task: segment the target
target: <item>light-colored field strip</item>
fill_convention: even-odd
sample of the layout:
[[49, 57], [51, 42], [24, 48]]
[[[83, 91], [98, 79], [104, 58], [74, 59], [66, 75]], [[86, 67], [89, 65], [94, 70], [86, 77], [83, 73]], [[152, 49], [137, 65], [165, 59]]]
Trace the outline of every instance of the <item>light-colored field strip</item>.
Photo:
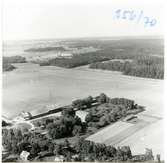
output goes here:
[[134, 124], [134, 125], [128, 128], [121, 131], [121, 132], [114, 136], [104, 141], [104, 142], [107, 146], [109, 144], [114, 146], [115, 145], [122, 141], [128, 137], [132, 135], [138, 131], [145, 127], [150, 123], [146, 122], [142, 121], [144, 122], [139, 122], [138, 124]]
[[147, 121], [151, 123], [155, 122], [162, 119], [162, 117], [151, 115], [143, 113], [141, 113], [141, 115], [140, 113], [138, 117], [141, 119], [144, 119], [144, 121]]
[[98, 143], [102, 143], [108, 139], [112, 138], [111, 137], [115, 136], [121, 132], [123, 130], [125, 130], [130, 127], [134, 125], [129, 123], [128, 123], [120, 121], [116, 123], [106, 127], [106, 128], [103, 129], [87, 138], [87, 140], [93, 141]]
[[161, 158], [164, 158], [164, 147], [163, 149], [164, 144], [164, 140], [163, 135], [164, 135], [163, 130], [163, 120], [160, 120], [155, 123], [153, 123], [142, 129], [132, 135], [128, 137], [124, 140], [114, 146], [124, 146], [129, 145], [132, 151], [132, 153], [136, 154], [140, 154], [145, 152], [145, 148], [149, 148], [153, 150], [153, 154], [155, 155], [157, 154], [161, 154]]
[[131, 137], [131, 136], [139, 131], [144, 128], [148, 128], [146, 127], [160, 120], [162, 119], [159, 117], [149, 115], [145, 114], [139, 114], [138, 119], [139, 117], [139, 119], [138, 123], [134, 124], [129, 123], [120, 121], [115, 123], [115, 124], [109, 126], [94, 134], [87, 138], [87, 140], [89, 140], [100, 143], [104, 143], [107, 145], [111, 145], [116, 146], [121, 142], [125, 140], [129, 137]]
[[112, 145], [116, 147], [121, 146], [130, 146], [131, 150], [133, 154], [140, 154], [145, 152], [145, 148], [149, 148], [153, 150], [153, 154], [156, 155], [156, 154], [160, 154], [162, 159], [164, 158], [163, 143], [163, 118], [151, 115], [150, 115], [146, 112], [142, 112], [144, 113], [138, 113], [139, 122], [130, 126], [129, 127], [129, 123], [125, 122], [116, 122], [115, 124], [111, 125], [89, 137], [87, 139], [95, 142], [99, 142], [104, 143], [107, 145]]

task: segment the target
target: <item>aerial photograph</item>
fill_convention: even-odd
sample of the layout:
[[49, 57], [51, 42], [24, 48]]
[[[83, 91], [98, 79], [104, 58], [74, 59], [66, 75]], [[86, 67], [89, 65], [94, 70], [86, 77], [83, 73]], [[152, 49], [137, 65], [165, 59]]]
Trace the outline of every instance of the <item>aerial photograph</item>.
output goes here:
[[71, 0], [3, 0], [3, 19], [2, 23], [3, 31], [2, 74], [2, 109], [1, 113], [2, 125], [2, 162], [38, 162], [142, 162], [157, 163], [164, 162], [164, 131], [163, 124], [164, 114], [163, 101], [164, 79], [164, 41], [162, 16], [163, 4], [156, 0], [148, 3], [143, 0], [139, 1], [125, 0], [125, 2], [117, 1], [99, 0], [95, 1]]

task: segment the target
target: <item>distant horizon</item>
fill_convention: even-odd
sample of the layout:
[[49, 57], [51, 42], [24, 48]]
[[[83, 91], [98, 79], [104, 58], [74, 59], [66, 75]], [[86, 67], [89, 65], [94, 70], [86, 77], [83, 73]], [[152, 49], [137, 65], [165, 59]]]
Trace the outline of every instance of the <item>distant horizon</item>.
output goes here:
[[164, 39], [164, 35], [125, 35], [119, 36], [119, 35], [117, 36], [80, 36], [74, 37], [76, 36], [72, 37], [65, 37], [53, 38], [55, 37], [51, 38], [34, 38], [18, 39], [13, 39], [3, 40], [3, 42], [14, 41], [21, 41], [36, 40], [71, 40], [75, 39], [73, 40], [80, 39], [96, 39], [111, 38], [111, 39], [114, 38], [112, 39], [117, 38], [146, 38], [144, 39], [151, 38], [159, 38]]

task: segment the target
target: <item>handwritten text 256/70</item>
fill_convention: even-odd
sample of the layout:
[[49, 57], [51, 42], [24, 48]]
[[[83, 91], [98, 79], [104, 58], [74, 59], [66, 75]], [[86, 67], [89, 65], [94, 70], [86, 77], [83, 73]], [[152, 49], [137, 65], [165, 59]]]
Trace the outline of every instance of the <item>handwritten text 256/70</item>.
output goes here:
[[157, 22], [155, 18], [152, 18], [144, 15], [144, 12], [141, 10], [140, 12], [136, 12], [133, 10], [123, 10], [119, 9], [114, 12], [114, 17], [117, 19], [123, 19], [132, 21], [136, 21], [137, 23], [141, 23], [145, 26], [143, 27], [151, 27], [155, 26]]

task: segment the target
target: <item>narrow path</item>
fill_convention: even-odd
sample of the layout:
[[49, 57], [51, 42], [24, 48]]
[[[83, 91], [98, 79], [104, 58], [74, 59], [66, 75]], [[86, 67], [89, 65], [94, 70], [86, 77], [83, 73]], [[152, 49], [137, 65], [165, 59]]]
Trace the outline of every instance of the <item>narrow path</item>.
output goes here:
[[141, 113], [141, 115], [147, 117], [152, 118], [157, 120], [161, 120], [162, 118], [162, 117], [151, 115]]

